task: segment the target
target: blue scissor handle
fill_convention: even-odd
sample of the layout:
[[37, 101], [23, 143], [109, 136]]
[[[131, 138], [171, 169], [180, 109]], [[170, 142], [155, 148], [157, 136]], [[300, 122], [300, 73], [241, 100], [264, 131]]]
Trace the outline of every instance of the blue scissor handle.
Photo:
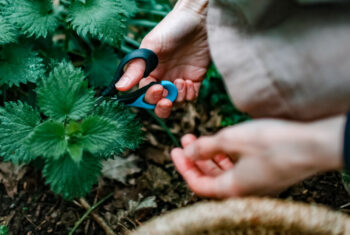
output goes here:
[[[169, 81], [162, 81], [158, 84], [161, 84], [168, 92], [168, 94], [166, 98], [173, 102], [176, 100], [178, 93], [177, 87], [171, 82]], [[145, 94], [143, 94], [134, 102], [130, 104], [126, 105], [127, 106], [131, 107], [135, 107], [147, 109], [153, 109], [157, 106], [145, 102], [144, 99], [145, 98]]]
[[101, 96], [111, 96], [115, 95], [116, 99], [127, 106], [137, 107], [147, 109], [154, 109], [155, 105], [148, 104], [144, 100], [145, 94], [150, 87], [156, 84], [161, 84], [164, 88], [168, 90], [168, 95], [166, 98], [173, 102], [177, 97], [178, 92], [176, 86], [172, 83], [168, 81], [154, 82], [148, 85], [133, 92], [130, 92], [124, 95], [119, 96], [118, 92], [115, 88], [115, 83], [117, 83], [124, 73], [124, 67], [131, 61], [135, 59], [143, 59], [146, 63], [146, 68], [143, 77], [147, 77], [158, 65], [158, 58], [156, 54], [151, 50], [142, 48], [133, 51], [125, 56], [121, 61], [118, 67], [113, 79], [108, 87], [102, 92]]

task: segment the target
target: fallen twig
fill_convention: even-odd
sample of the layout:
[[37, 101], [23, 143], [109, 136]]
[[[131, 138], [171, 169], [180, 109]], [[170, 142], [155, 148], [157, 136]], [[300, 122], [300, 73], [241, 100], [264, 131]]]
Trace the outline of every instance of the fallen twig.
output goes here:
[[116, 235], [110, 227], [104, 220], [104, 219], [99, 216], [96, 212], [93, 212], [93, 210], [97, 208], [99, 206], [105, 201], [112, 196], [112, 193], [102, 199], [92, 206], [89, 205], [85, 198], [80, 198], [79, 201], [82, 207], [86, 209], [87, 210], [81, 218], [76, 222], [74, 227], [73, 228], [69, 233], [69, 235], [72, 235], [83, 221], [87, 218], [90, 213], [93, 218], [101, 227], [105, 232], [108, 235]]

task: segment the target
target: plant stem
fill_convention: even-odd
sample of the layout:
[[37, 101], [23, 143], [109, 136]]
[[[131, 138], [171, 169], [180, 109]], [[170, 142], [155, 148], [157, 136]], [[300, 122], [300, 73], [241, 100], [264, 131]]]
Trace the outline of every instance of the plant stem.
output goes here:
[[158, 23], [159, 22], [155, 22], [147, 20], [131, 20], [130, 19], [129, 24], [137, 26], [148, 27], [152, 28], [156, 26]]
[[170, 130], [167, 126], [165, 122], [157, 116], [156, 117], [155, 113], [149, 110], [146, 111], [159, 123], [159, 124], [168, 135], [172, 141], [173, 143], [176, 147], [180, 147], [180, 145], [176, 137], [172, 134]]
[[140, 43], [137, 41], [129, 37], [124, 37], [125, 41], [126, 42], [132, 46], [136, 47], [134, 48], [139, 48], [140, 47]]
[[91, 213], [96, 222], [105, 230], [106, 234], [110, 235], [114, 235], [115, 234], [113, 231], [100, 216], [93, 212], [93, 210], [100, 206], [100, 205], [113, 195], [112, 192], [105, 197], [103, 198], [94, 205], [91, 208], [90, 206], [86, 200], [87, 199], [82, 198], [79, 200], [82, 206], [87, 210], [81, 218], [76, 222], [74, 227], [73, 228], [69, 233], [69, 235], [72, 235], [80, 225], [88, 216]]
[[126, 54], [128, 54], [133, 51], [134, 51], [134, 49], [129, 47], [126, 45], [122, 44], [120, 49], [121, 49], [122, 52]]
[[139, 9], [138, 12], [143, 12], [152, 14], [157, 15], [164, 17], [169, 13], [166, 11], [157, 10], [147, 9]]

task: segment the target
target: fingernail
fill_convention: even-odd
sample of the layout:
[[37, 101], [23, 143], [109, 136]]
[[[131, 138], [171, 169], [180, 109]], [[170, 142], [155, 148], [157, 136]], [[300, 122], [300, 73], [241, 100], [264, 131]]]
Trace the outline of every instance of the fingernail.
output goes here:
[[186, 157], [191, 159], [195, 158], [195, 153], [196, 153], [194, 145], [190, 145], [188, 146], [184, 149], [184, 153]]
[[116, 84], [116, 88], [123, 88], [128, 87], [126, 86], [130, 83], [130, 79], [126, 77], [124, 77]]

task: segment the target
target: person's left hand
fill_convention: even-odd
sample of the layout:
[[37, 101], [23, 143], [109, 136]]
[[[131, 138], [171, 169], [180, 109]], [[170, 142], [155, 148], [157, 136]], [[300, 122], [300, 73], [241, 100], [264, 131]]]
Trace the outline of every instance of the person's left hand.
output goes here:
[[181, 139], [184, 149], [178, 148], [174, 149], [171, 154], [175, 166], [193, 191], [200, 196], [222, 198], [249, 195], [261, 195], [277, 193], [289, 186], [319, 172], [338, 169], [343, 166], [341, 155], [344, 121], [343, 116], [318, 122], [307, 124], [277, 120], [267, 120], [253, 121], [228, 128], [211, 137], [202, 137], [198, 139], [192, 135], [187, 135]]

